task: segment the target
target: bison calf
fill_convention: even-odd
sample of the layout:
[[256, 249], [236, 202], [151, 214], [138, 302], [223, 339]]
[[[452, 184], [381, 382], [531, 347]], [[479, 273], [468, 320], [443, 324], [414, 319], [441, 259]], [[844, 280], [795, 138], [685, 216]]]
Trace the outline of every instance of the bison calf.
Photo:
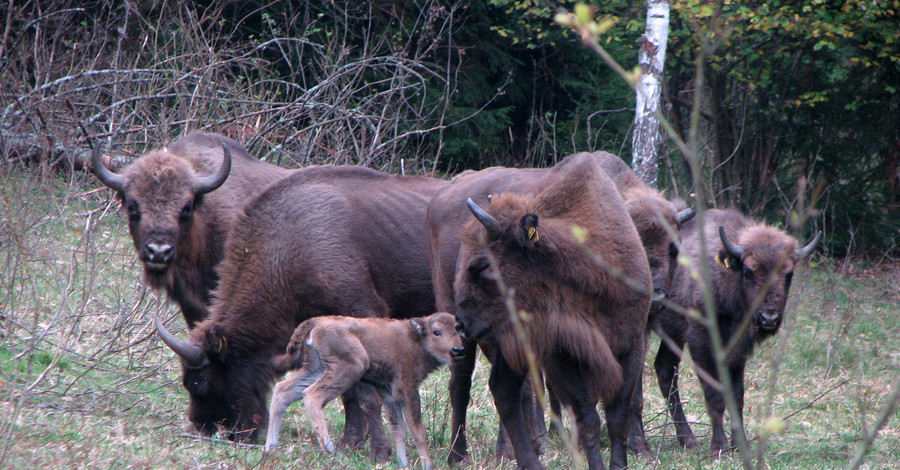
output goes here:
[[418, 387], [428, 374], [440, 365], [463, 354], [462, 341], [455, 328], [455, 317], [451, 314], [441, 312], [427, 317], [404, 320], [334, 316], [317, 317], [304, 322], [295, 330], [285, 354], [274, 358], [278, 370], [303, 367], [289, 378], [276, 384], [272, 400], [266, 450], [277, 447], [279, 430], [287, 405], [304, 398], [308, 415], [321, 446], [331, 454], [335, 449], [327, 430], [323, 410], [327, 403], [361, 381], [372, 385], [378, 390], [387, 406], [399, 462], [404, 467], [408, 466], [406, 451], [406, 420], [410, 421], [423, 469], [433, 468], [428, 452], [425, 429], [422, 423]]

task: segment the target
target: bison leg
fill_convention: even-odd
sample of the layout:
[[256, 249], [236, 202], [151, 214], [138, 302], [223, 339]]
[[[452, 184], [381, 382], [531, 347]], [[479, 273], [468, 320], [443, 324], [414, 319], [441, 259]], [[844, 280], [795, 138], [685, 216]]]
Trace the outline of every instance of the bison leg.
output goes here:
[[553, 388], [560, 401], [574, 411], [578, 433], [579, 443], [584, 451], [589, 469], [605, 469], [600, 446], [600, 435], [601, 421], [596, 409], [596, 401], [589, 398], [594, 394], [585, 386], [584, 369], [577, 366], [577, 362], [568, 356], [556, 356], [546, 369], [547, 381]]
[[[634, 390], [629, 411], [628, 421], [629, 431], [629, 446], [632, 451], [654, 462], [658, 460], [648, 444], [644, 430], [644, 425], [642, 416], [643, 410], [643, 390], [642, 386], [643, 364], [643, 359], [645, 352], [641, 356], [641, 365], [639, 371], [639, 376], [635, 383]], [[643, 341], [643, 349], [646, 353], [647, 347], [647, 340], [649, 336], [649, 329], [645, 333]]]
[[449, 388], [452, 418], [451, 419], [452, 440], [451, 447], [448, 457], [448, 464], [452, 466], [460, 463], [466, 460], [468, 456], [465, 432], [467, 408], [470, 400], [470, 392], [473, 373], [477, 356], [476, 342], [467, 339], [464, 343], [464, 356], [450, 365], [451, 375], [449, 382]]
[[[533, 387], [529, 376], [526, 383], [522, 388], [522, 410], [533, 410], [534, 415], [532, 420], [529, 421], [531, 425], [528, 430], [535, 447], [536, 452], [541, 456], [541, 436], [546, 435], [546, 429], [544, 423], [544, 419], [543, 408], [538, 400]], [[495, 459], [499, 461], [503, 459], [510, 460], [514, 460], [515, 456], [514, 449], [509, 439], [508, 434], [502, 424], [498, 426], [498, 432], [495, 450]]]
[[[716, 455], [729, 449], [728, 441], [724, 427], [724, 412], [726, 408], [726, 404], [723, 394], [705, 381], [701, 381], [705, 399], [707, 411], [710, 417], [712, 426], [711, 454]], [[738, 406], [738, 415], [731, 417], [732, 438], [730, 442], [732, 446], [736, 445], [738, 433], [743, 432], [743, 418], [742, 414], [744, 397], [744, 390], [743, 379], [744, 365], [740, 364], [730, 369], [730, 374], [733, 395]]]
[[634, 397], [633, 396], [641, 379], [644, 352], [642, 347], [643, 342], [636, 343], [637, 348], [627, 353], [620, 358], [620, 363], [622, 367], [622, 384], [616, 392], [612, 400], [604, 405], [605, 414], [610, 441], [611, 454], [610, 461], [610, 468], [614, 470], [627, 468], [627, 445], [629, 425], [629, 417]]
[[548, 401], [551, 413], [551, 423], [549, 432], [557, 435], [558, 436], [562, 436], [566, 435], [566, 432], [562, 425], [562, 413], [561, 404], [554, 390], [550, 383], [546, 384], [548, 396]]
[[270, 413], [265, 450], [268, 451], [274, 450], [278, 445], [279, 441], [279, 433], [283, 417], [288, 406], [294, 402], [303, 398], [305, 390], [313, 383], [321, 377], [324, 370], [319, 370], [304, 368], [300, 371], [286, 379], [277, 383], [274, 388], [270, 409]]
[[382, 411], [382, 399], [378, 392], [372, 386], [360, 383], [353, 387], [358, 390], [358, 398], [362, 408], [367, 423], [364, 427], [368, 428], [370, 440], [370, 455], [373, 460], [377, 462], [389, 462], [391, 458], [391, 447], [388, 439], [384, 432], [384, 428], [381, 415]]
[[428, 449], [426, 430], [422, 422], [420, 398], [418, 391], [414, 389], [407, 393], [403, 409], [406, 420], [412, 428], [413, 432], [413, 437], [424, 470], [432, 470], [433, 466]]
[[[677, 437], [680, 444], [687, 449], [699, 448], [699, 444], [687, 421], [680, 396], [678, 384], [678, 370], [681, 357], [664, 343], [659, 347], [654, 363], [654, 366], [661, 392], [667, 403], [668, 410], [674, 422]], [[678, 346], [682, 348], [685, 343], [676, 341]]]
[[406, 449], [406, 442], [407, 430], [402, 409], [404, 404], [392, 396], [386, 393], [382, 395], [384, 403], [387, 407], [392, 436], [396, 447], [396, 455], [401, 467], [409, 467]]
[[523, 410], [522, 401], [522, 389], [526, 382], [524, 377], [520, 375], [511, 368], [502, 356], [498, 355], [492, 362], [492, 367], [489, 380], [489, 386], [502, 423], [508, 433], [514, 449], [518, 467], [524, 469], [543, 469], [530, 434], [528, 421], [534, 417], [531, 409]]

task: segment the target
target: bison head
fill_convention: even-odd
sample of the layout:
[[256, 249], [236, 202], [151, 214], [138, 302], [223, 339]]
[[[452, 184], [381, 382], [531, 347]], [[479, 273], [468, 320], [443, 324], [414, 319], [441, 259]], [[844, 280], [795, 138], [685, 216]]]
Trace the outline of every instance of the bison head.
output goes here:
[[671, 287], [677, 265], [676, 261], [679, 251], [680, 242], [678, 236], [680, 226], [695, 216], [693, 207], [678, 211], [674, 205], [654, 191], [635, 197], [627, 197], [626, 207], [635, 225], [647, 256], [652, 277], [654, 293], [651, 309], [651, 313], [658, 313], [663, 307], [663, 301]]
[[715, 259], [725, 269], [734, 272], [734, 276], [740, 276], [740, 299], [747, 312], [753, 315], [752, 320], [760, 340], [777, 332], [782, 322], [784, 310], [792, 280], [795, 264], [813, 251], [821, 236], [821, 232], [817, 232], [813, 240], [803, 248], [797, 248], [798, 244], [796, 240], [781, 231], [765, 225], [759, 224], [741, 230], [736, 243], [727, 236], [725, 226], [719, 226], [719, 237], [723, 245]]
[[413, 330], [414, 340], [423, 342], [424, 347], [428, 354], [440, 363], [446, 364], [460, 358], [464, 355], [464, 348], [461, 337], [456, 328], [456, 321], [454, 315], [446, 312], [438, 312], [427, 317], [421, 318], [414, 318], [409, 320]]
[[189, 341], [181, 340], [168, 331], [156, 317], [155, 326], [162, 340], [180, 357], [183, 368], [183, 385], [190, 395], [189, 420], [203, 436], [210, 436], [220, 430], [231, 440], [253, 441], [266, 426], [268, 415], [266, 398], [276, 374], [270, 360], [240, 351], [241, 347], [229, 343], [228, 337], [221, 325], [210, 322], [201, 323], [191, 332]]
[[93, 170], [99, 180], [116, 191], [128, 215], [129, 229], [139, 258], [144, 265], [146, 278], [151, 286], [159, 288], [165, 286], [169, 268], [178, 255], [178, 247], [187, 241], [194, 211], [201, 205], [203, 195], [221, 186], [228, 176], [231, 166], [231, 153], [223, 144], [223, 163], [215, 173], [205, 176], [198, 176], [189, 162], [183, 158], [165, 150], [154, 151], [138, 159], [118, 174], [106, 169], [100, 157], [99, 146], [95, 148], [92, 158]]

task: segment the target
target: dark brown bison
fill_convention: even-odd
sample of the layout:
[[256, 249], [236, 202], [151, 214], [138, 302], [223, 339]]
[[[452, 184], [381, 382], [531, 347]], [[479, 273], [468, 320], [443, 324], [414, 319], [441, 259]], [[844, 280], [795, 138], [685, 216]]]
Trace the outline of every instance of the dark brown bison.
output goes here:
[[586, 454], [590, 468], [604, 468], [600, 449], [598, 401], [603, 400], [611, 445], [611, 468], [626, 468], [627, 413], [642, 364], [644, 334], [650, 303], [651, 275], [639, 237], [612, 182], [593, 161], [582, 159], [568, 162], [559, 178], [533, 197], [507, 192], [493, 197], [486, 211], [473, 202], [468, 205], [477, 218], [463, 227], [454, 287], [457, 320], [461, 323], [465, 336], [487, 347], [492, 364], [489, 383], [503, 425], [514, 448], [518, 465], [523, 468], [542, 468], [529, 430], [531, 410], [525, 411], [521, 398], [528, 371], [528, 349], [561, 401], [575, 411], [580, 445]]
[[[733, 430], [743, 423], [744, 368], [756, 344], [777, 333], [782, 321], [794, 270], [797, 263], [812, 252], [821, 234], [817, 234], [811, 243], [801, 249], [794, 238], [777, 229], [755, 221], [734, 210], [708, 210], [699, 230], [694, 220], [682, 227], [682, 253], [696, 267], [705, 262], [711, 273], [712, 310], [715, 314], [723, 344], [731, 345], [727, 361], [729, 376], [741, 415], [732, 418]], [[699, 321], [666, 308], [651, 325], [661, 336], [668, 337], [680, 350], [686, 342], [695, 365], [717, 380], [719, 376], [715, 363], [708, 329]], [[669, 347], [664, 340], [657, 354], [654, 364], [660, 387], [674, 422], [679, 443], [688, 448], [697, 448], [698, 443], [686, 420], [678, 391], [677, 374], [681, 355]], [[691, 277], [690, 269], [680, 265], [676, 272], [670, 297], [673, 302], [686, 309], [692, 309], [705, 315], [706, 309], [701, 285]], [[723, 422], [725, 401], [722, 393], [705, 380], [701, 380], [708, 412], [712, 423], [712, 453], [726, 449], [726, 438]], [[701, 259], [700, 236], [705, 238], [708, 256]]]
[[442, 364], [450, 363], [453, 357], [461, 355], [463, 351], [454, 316], [443, 311], [426, 317], [407, 320], [337, 316], [316, 317], [305, 321], [295, 330], [285, 354], [276, 357], [275, 362], [286, 362], [291, 369], [299, 369], [288, 378], [275, 384], [267, 434], [266, 450], [277, 447], [279, 428], [287, 406], [300, 399], [304, 400], [308, 415], [322, 448], [333, 454], [335, 449], [327, 430], [323, 408], [330, 401], [360, 381], [375, 386], [387, 404], [400, 467], [410, 466], [406, 454], [407, 422], [411, 427], [423, 469], [430, 470], [433, 466], [428, 450], [426, 430], [422, 422], [418, 388], [426, 376]]
[[[362, 317], [422, 317], [435, 311], [428, 263], [424, 220], [427, 203], [446, 182], [425, 177], [393, 176], [360, 167], [323, 166], [300, 169], [272, 185], [245, 206], [228, 240], [225, 257], [218, 267], [221, 279], [209, 317], [194, 328], [187, 341], [177, 339], [158, 324], [158, 330], [168, 345], [182, 358], [183, 383], [190, 395], [189, 418], [200, 432], [207, 435], [221, 428], [233, 439], [252, 440], [266, 424], [268, 415], [266, 398], [276, 377], [285, 372], [271, 363], [274, 356], [283, 352], [295, 328], [305, 319], [323, 315], [342, 315]], [[347, 414], [344, 438], [354, 442], [365, 428], [355, 396], [343, 395]], [[377, 445], [389, 454], [390, 445], [381, 431]], [[381, 426], [379, 417], [377, 428], [370, 427], [374, 439]]]
[[153, 151], [137, 159], [117, 175], [102, 164], [98, 146], [93, 154], [93, 169], [99, 180], [116, 191], [127, 213], [129, 228], [137, 254], [144, 266], [144, 279], [151, 287], [165, 289], [169, 297], [179, 305], [189, 328], [207, 316], [210, 293], [216, 286], [218, 277], [214, 268], [223, 256], [227, 235], [238, 212], [245, 202], [267, 185], [289, 173], [286, 169], [259, 160], [249, 155], [240, 144], [219, 134], [192, 132], [166, 148]]
[[[523, 194], [534, 194], [556, 181], [572, 166], [583, 165], [588, 161], [598, 165], [609, 175], [623, 199], [641, 238], [650, 265], [657, 301], [664, 296], [671, 280], [677, 248], [674, 238], [678, 227], [693, 216], [693, 209], [676, 210], [676, 205], [668, 201], [641, 181], [620, 158], [606, 152], [572, 154], [550, 169], [519, 169], [496, 167], [480, 171], [466, 171], [454, 178], [452, 184], [438, 194], [428, 208], [429, 250], [432, 261], [434, 286], [439, 309], [454, 312], [456, 308], [452, 286], [460, 243], [458, 229], [471, 217], [464, 205], [468, 196], [481, 206], [488, 204], [488, 195], [511, 190]], [[463, 460], [467, 454], [467, 443], [464, 431], [475, 353], [474, 343], [467, 342], [467, 353], [464, 359], [452, 365], [451, 390], [453, 442], [449, 458], [451, 464]], [[637, 417], [632, 429], [632, 446], [649, 454], [640, 423], [641, 403], [638, 389], [635, 407]], [[504, 452], [502, 438], [498, 442], [498, 452]], [[558, 414], [559, 408], [554, 405], [554, 411]]]

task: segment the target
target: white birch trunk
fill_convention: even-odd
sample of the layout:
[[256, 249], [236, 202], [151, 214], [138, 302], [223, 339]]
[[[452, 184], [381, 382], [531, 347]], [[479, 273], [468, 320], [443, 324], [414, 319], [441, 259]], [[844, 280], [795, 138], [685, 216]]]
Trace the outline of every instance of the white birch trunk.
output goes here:
[[669, 28], [669, 0], [648, 0], [648, 7], [646, 31], [641, 40], [639, 58], [642, 74], [636, 88], [636, 110], [632, 146], [632, 168], [642, 180], [653, 188], [657, 188], [657, 167], [659, 152], [663, 147], [664, 141], [656, 114], [660, 106], [660, 99], [663, 77], [665, 53]]

